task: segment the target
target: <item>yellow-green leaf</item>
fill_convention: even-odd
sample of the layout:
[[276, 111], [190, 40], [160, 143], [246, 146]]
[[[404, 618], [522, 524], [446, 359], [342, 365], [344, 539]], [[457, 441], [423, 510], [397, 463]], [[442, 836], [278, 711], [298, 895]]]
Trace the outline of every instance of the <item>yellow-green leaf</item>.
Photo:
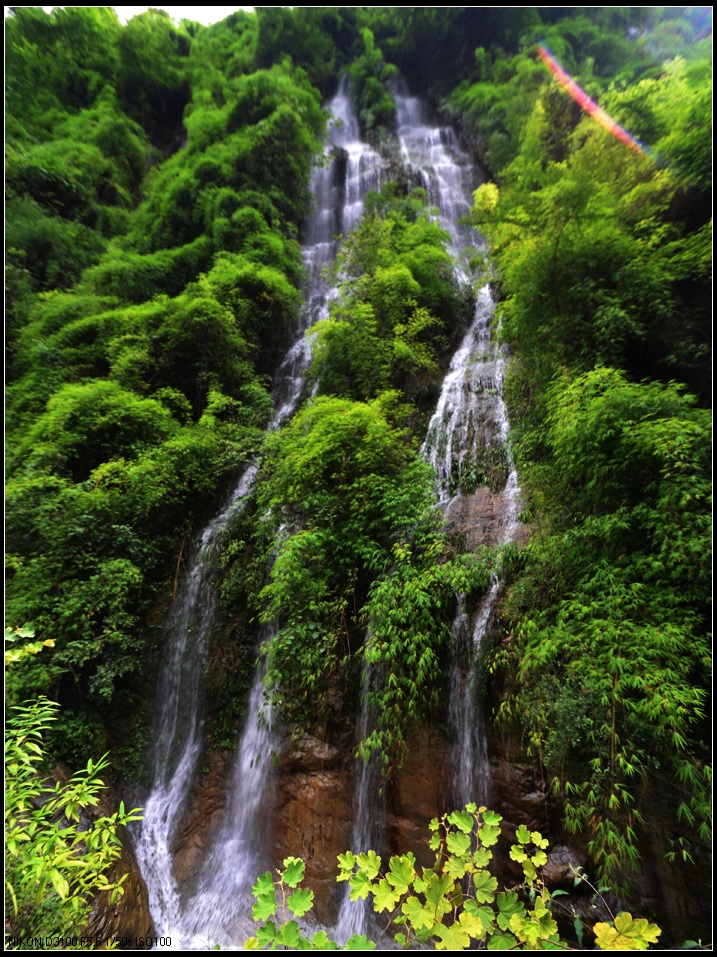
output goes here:
[[644, 919], [633, 919], [630, 913], [624, 912], [615, 918], [614, 927], [606, 923], [598, 923], [593, 927], [598, 947], [603, 950], [645, 950], [650, 943], [655, 943], [661, 932], [658, 926], [650, 923]]

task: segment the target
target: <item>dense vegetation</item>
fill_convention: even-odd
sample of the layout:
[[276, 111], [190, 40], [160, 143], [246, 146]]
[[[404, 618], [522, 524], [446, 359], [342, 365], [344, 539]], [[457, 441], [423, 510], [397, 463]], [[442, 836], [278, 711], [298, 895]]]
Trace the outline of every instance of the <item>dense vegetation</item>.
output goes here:
[[476, 192], [475, 220], [490, 238], [500, 283], [503, 333], [516, 351], [507, 393], [515, 428], [514, 451], [537, 527], [509, 601], [515, 633], [506, 653], [516, 665], [514, 692], [501, 706], [503, 716], [519, 717], [565, 801], [566, 822], [571, 829], [589, 828], [591, 852], [611, 881], [619, 880], [637, 860], [637, 834], [649, 781], [669, 792], [679, 818], [697, 847], [708, 838], [710, 780], [704, 715], [709, 678], [711, 415], [706, 408], [710, 311], [709, 129], [695, 124], [704, 92], [704, 60], [673, 59], [661, 74], [638, 81], [638, 93], [615, 82], [601, 102], [650, 143], [661, 162], [631, 152], [548, 87], [524, 123], [516, 157], [500, 171], [500, 189], [490, 183]]
[[[471, 803], [460, 809], [429, 821], [429, 848], [437, 853], [432, 867], [417, 868], [413, 852], [391, 857], [387, 867], [373, 849], [356, 854], [351, 851], [338, 855], [339, 872], [335, 880], [349, 882], [349, 900], [358, 907], [368, 900], [386, 924], [375, 941], [355, 932], [341, 949], [322, 929], [306, 937], [294, 917], [303, 917], [313, 906], [313, 890], [299, 887], [304, 875], [304, 861], [293, 857], [285, 859], [276, 879], [269, 870], [259, 877], [251, 891], [257, 902], [251, 913], [257, 925], [256, 935], [245, 942], [246, 950], [274, 949], [278, 946], [306, 950], [375, 950], [385, 937], [406, 949], [468, 950], [477, 948], [496, 950], [538, 950], [573, 949], [560, 937], [558, 925], [551, 912], [563, 890], [550, 891], [536, 870], [548, 862], [548, 840], [523, 824], [517, 830], [509, 856], [521, 865], [521, 882], [496, 894], [499, 880], [491, 874], [490, 863], [501, 832], [502, 815]], [[613, 916], [601, 894], [596, 894], [612, 919], [597, 923], [589, 930], [598, 950], [645, 950], [661, 936], [660, 928], [644, 919], [633, 919], [629, 912]], [[579, 947], [584, 950], [585, 928], [577, 919]], [[578, 871], [575, 882], [589, 881]]]
[[[192, 540], [251, 456], [262, 456], [256, 501], [236, 523], [223, 560], [223, 610], [245, 629], [238, 640], [247, 676], [261, 619], [283, 623], [268, 645], [269, 681], [288, 721], [336, 722], [336, 688], [344, 689], [342, 723], [354, 721], [362, 658], [371, 664], [378, 725], [363, 750], [382, 753], [387, 770], [401, 761], [407, 723], [439, 710], [456, 592], [480, 596], [496, 557], [459, 553], [439, 525], [429, 471], [416, 453], [445, 363], [469, 318], [471, 297], [454, 285], [445, 237], [395, 161], [395, 110], [388, 83], [397, 72], [458, 124], [492, 180], [477, 192], [473, 220], [490, 241], [501, 328], [514, 356], [506, 392], [532, 540], [519, 554], [503, 556], [512, 583], [504, 615], [510, 637], [492, 653], [507, 690], [499, 718], [518, 724], [553, 783], [569, 828], [586, 830], [594, 859], [613, 882], [628, 877], [656, 789], [673, 804], [673, 853], [695, 857], [707, 841], [710, 561], [711, 19], [705, 8], [258, 8], [208, 28], [152, 10], [121, 26], [111, 8], [15, 8], [6, 19], [7, 615], [55, 646], [22, 660], [7, 679], [12, 704], [45, 693], [64, 706], [52, 742], [67, 760], [99, 756], [116, 717], [138, 711], [144, 677], [156, 667], [160, 622]], [[312, 330], [314, 394], [285, 428], [265, 438], [272, 376], [291, 338], [302, 295], [301, 229], [310, 206], [309, 172], [320, 153], [326, 118], [321, 103], [345, 70], [365, 134], [396, 164], [397, 184], [370, 199], [362, 225], [345, 242], [334, 273], [341, 291], [330, 316]], [[596, 101], [655, 152], [638, 156], [585, 117], [534, 56], [535, 41], [543, 41]]]

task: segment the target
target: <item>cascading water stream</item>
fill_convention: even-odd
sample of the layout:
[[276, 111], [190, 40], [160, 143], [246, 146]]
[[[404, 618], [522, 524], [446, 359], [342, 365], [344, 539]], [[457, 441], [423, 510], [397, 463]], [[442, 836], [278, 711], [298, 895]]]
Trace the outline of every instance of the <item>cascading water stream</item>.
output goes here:
[[202, 744], [203, 719], [201, 676], [215, 615], [216, 589], [212, 577], [212, 558], [222, 533], [233, 515], [242, 508], [252, 488], [257, 468], [253, 462], [245, 471], [225, 508], [208, 525], [190, 562], [190, 569], [175, 598], [166, 625], [165, 661], [158, 692], [159, 709], [155, 723], [155, 743], [153, 754], [154, 783], [149, 797], [145, 803], [143, 824], [135, 848], [139, 866], [148, 889], [150, 908], [158, 934], [173, 933], [180, 925], [179, 893], [172, 871], [172, 838], [183, 813]]
[[[435, 469], [437, 490], [444, 513], [461, 492], [482, 480], [490, 484], [499, 520], [498, 542], [512, 541], [518, 528], [519, 488], [507, 449], [508, 421], [501, 393], [506, 361], [504, 350], [491, 337], [493, 303], [488, 285], [477, 294], [474, 318], [450, 364], [421, 452]], [[449, 232], [459, 282], [469, 281], [463, 264], [470, 250], [483, 244], [477, 235], [459, 220], [469, 212], [475, 181], [469, 158], [459, 147], [452, 129], [431, 127], [425, 122], [422, 103], [399, 89], [395, 94], [398, 115], [399, 137], [404, 160], [419, 173], [431, 204], [438, 208], [441, 226]], [[453, 773], [453, 799], [458, 806], [472, 799], [484, 803], [488, 797], [489, 780], [486, 742], [481, 709], [475, 705], [474, 689], [480, 646], [500, 596], [501, 583], [495, 578], [480, 606], [472, 628], [461, 595], [453, 627], [455, 659], [450, 680], [449, 722], [454, 736]]]
[[[502, 458], [508, 471], [507, 443], [508, 423], [500, 392], [506, 357], [491, 338], [492, 300], [488, 286], [479, 291], [473, 321], [451, 362], [423, 448], [423, 455], [434, 466], [440, 502], [445, 509], [455, 496], [464, 465], [475, 463], [480, 456]], [[458, 282], [468, 283], [468, 272], [463, 264], [473, 248], [482, 244], [478, 236], [460, 221], [469, 213], [475, 174], [469, 156], [461, 150], [452, 129], [432, 127], [425, 122], [423, 104], [399, 86], [393, 91], [397, 107], [399, 141], [404, 162], [425, 187], [429, 204], [438, 210], [440, 225], [449, 233]], [[451, 680], [452, 695], [448, 717], [456, 740], [454, 759], [454, 797], [463, 803], [487, 791], [487, 755], [482, 720], [471, 693], [478, 647], [496, 603], [501, 588], [497, 579], [484, 599], [471, 634], [465, 606], [461, 600], [453, 628], [456, 646], [456, 662]], [[378, 799], [379, 786], [378, 773], [372, 762], [361, 763], [356, 775], [351, 849], [356, 853], [380, 847], [385, 813]], [[370, 913], [364, 902], [351, 902], [346, 891], [334, 930], [334, 939], [343, 944], [353, 933], [366, 933], [370, 928]], [[511, 468], [500, 502], [503, 540], [511, 539], [517, 523], [517, 476]], [[364, 739], [370, 731], [369, 695], [371, 672], [365, 671], [359, 732]]]
[[[355, 854], [364, 853], [370, 850], [379, 851], [383, 844], [385, 825], [385, 806], [380, 796], [380, 774], [376, 755], [369, 760], [357, 759], [357, 765], [354, 793], [351, 849]], [[342, 946], [354, 934], [368, 935], [371, 928], [371, 913], [367, 901], [360, 900], [352, 902], [350, 898], [350, 889], [347, 884], [339, 911], [333, 934], [334, 939]], [[366, 739], [371, 731], [372, 719], [370, 704], [370, 694], [373, 675], [371, 666], [364, 665], [360, 718], [358, 731], [361, 739]]]
[[[205, 530], [168, 617], [164, 667], [160, 676], [153, 762], [153, 787], [145, 805], [145, 817], [136, 844], [137, 861], [148, 888], [150, 908], [157, 936], [169, 936], [187, 949], [218, 940], [227, 946], [242, 940], [249, 911], [248, 892], [260, 869], [267, 828], [266, 810], [271, 784], [271, 755], [275, 744], [270, 705], [263, 705], [264, 665], [258, 667], [250, 697], [246, 723], [240, 736], [224, 818], [214, 837], [190, 900], [183, 899], [173, 873], [173, 840], [182, 819], [202, 746], [202, 674], [212, 629], [217, 593], [211, 560], [233, 515], [244, 506], [254, 484], [258, 465], [250, 464], [226, 506]], [[382, 160], [368, 145], [361, 143], [344, 81], [330, 105], [329, 145], [336, 148], [331, 165], [314, 170], [312, 184], [316, 199], [314, 215], [308, 225], [303, 257], [308, 277], [306, 301], [298, 337], [277, 372], [273, 396], [274, 413], [269, 429], [277, 429], [294, 413], [302, 394], [311, 351], [304, 332], [328, 312], [331, 293], [323, 276], [323, 268], [335, 258], [340, 236], [357, 226], [366, 192], [378, 188]]]

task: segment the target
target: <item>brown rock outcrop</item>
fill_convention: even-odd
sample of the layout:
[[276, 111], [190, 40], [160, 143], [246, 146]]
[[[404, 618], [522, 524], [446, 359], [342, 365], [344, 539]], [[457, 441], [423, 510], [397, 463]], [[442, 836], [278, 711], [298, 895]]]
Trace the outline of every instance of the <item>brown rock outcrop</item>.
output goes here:
[[221, 821], [225, 810], [227, 793], [225, 779], [231, 754], [228, 750], [208, 754], [206, 760], [207, 770], [196, 778], [188, 809], [183, 819], [182, 826], [175, 839], [174, 876], [181, 887], [196, 871], [203, 861], [209, 836]]
[[353, 796], [351, 784], [352, 742], [346, 738], [337, 744], [304, 735], [289, 744], [281, 760], [273, 822], [274, 834], [274, 856], [279, 863], [287, 856], [301, 857], [306, 865], [306, 885], [312, 888], [315, 894], [314, 915], [317, 920], [328, 923], [334, 915], [338, 896], [336, 880], [337, 869], [336, 858], [350, 847], [353, 805]]

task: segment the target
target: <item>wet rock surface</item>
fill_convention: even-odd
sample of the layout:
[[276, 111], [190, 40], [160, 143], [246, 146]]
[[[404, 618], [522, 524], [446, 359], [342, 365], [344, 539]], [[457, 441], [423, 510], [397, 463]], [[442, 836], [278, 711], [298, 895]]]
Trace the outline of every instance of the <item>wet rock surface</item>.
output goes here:
[[449, 760], [450, 753], [446, 741], [436, 729], [420, 728], [408, 737], [409, 757], [392, 790], [389, 804], [388, 829], [391, 853], [404, 853], [410, 850], [415, 854], [418, 866], [432, 866], [435, 860], [435, 853], [427, 846], [430, 835], [428, 824], [433, 817], [437, 817], [453, 809], [448, 806], [451, 770]]
[[274, 857], [278, 864], [287, 856], [301, 857], [306, 865], [306, 885], [313, 889], [315, 896], [313, 914], [318, 921], [328, 923], [334, 918], [340, 889], [336, 883], [337, 855], [346, 851], [350, 845], [352, 820], [352, 740], [348, 739], [330, 743], [305, 734], [289, 743], [280, 762], [279, 780], [277, 785], [272, 827]]
[[559, 844], [549, 849], [547, 864], [543, 868], [541, 874], [543, 879], [551, 889], [557, 888], [572, 889], [577, 873], [587, 866], [588, 860], [587, 855], [580, 853], [574, 848]]
[[173, 864], [174, 875], [180, 887], [186, 883], [197, 871], [204, 859], [208, 840], [210, 835], [222, 820], [226, 804], [226, 777], [228, 765], [232, 756], [230, 751], [219, 751], [208, 754], [204, 767], [196, 779], [186, 814], [176, 838], [176, 851]]
[[[450, 537], [467, 551], [473, 551], [482, 545], [493, 546], [503, 541], [503, 517], [505, 513], [504, 491], [494, 493], [486, 485], [478, 487], [472, 494], [459, 495], [452, 499], [445, 511], [444, 516]], [[529, 528], [524, 525], [517, 525], [511, 536], [512, 540], [519, 543], [526, 541], [529, 536]]]

